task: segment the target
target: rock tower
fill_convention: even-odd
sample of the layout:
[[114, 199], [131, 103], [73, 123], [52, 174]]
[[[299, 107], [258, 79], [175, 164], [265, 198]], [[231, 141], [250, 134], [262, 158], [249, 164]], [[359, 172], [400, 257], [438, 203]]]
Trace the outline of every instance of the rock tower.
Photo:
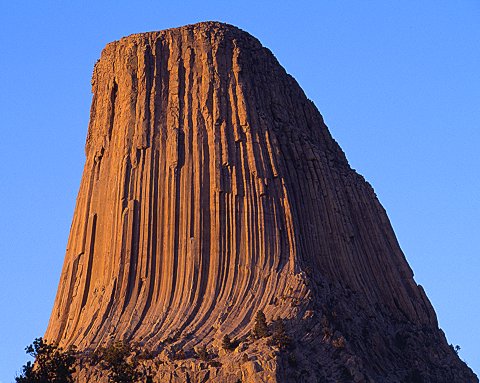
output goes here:
[[[95, 66], [92, 81], [93, 98], [86, 147], [86, 160], [56, 300], [45, 337], [64, 346], [75, 345], [83, 352], [120, 340], [137, 343], [154, 354], [154, 382], [338, 382], [476, 382], [476, 378], [450, 348], [437, 324], [435, 313], [421, 286], [415, 282], [385, 212], [370, 185], [350, 167], [341, 149], [331, 136], [318, 110], [291, 76], [286, 73], [269, 50], [247, 33], [230, 25], [208, 22], [163, 31], [133, 35], [107, 45]], [[263, 310], [269, 323], [281, 318], [293, 345], [279, 349], [266, 338], [255, 340], [249, 337], [257, 311]], [[201, 345], [218, 355], [216, 363], [199, 363], [190, 351]], [[241, 342], [234, 352], [223, 352], [219, 343], [225, 334]], [[83, 381], [103, 380], [100, 372], [79, 370]], [[168, 354], [183, 349], [182, 360], [170, 361]]]

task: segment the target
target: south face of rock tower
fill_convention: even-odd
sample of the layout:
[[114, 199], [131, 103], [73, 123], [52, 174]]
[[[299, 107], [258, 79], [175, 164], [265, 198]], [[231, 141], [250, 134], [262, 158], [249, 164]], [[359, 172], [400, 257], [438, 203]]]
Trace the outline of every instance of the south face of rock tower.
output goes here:
[[[156, 355], [155, 379], [159, 381], [276, 381], [334, 381], [346, 376], [357, 382], [397, 382], [420, 377], [425, 382], [474, 382], [476, 378], [448, 346], [436, 322], [436, 316], [422, 288], [416, 284], [385, 213], [368, 182], [350, 168], [340, 147], [332, 138], [318, 110], [267, 49], [247, 33], [227, 24], [208, 22], [157, 32], [133, 35], [107, 45], [95, 66], [92, 81], [93, 98], [86, 147], [86, 161], [56, 300], [45, 337], [64, 346], [75, 345], [82, 352], [120, 340], [138, 343]], [[266, 341], [247, 338], [258, 310], [265, 312], [268, 322], [281, 318], [295, 346], [280, 351]], [[240, 351], [219, 356], [219, 365], [203, 368], [187, 352], [201, 345], [216, 351], [224, 334], [241, 340]], [[171, 364], [165, 356], [167, 349], [186, 350], [185, 360]], [[90, 371], [82, 371], [81, 378], [87, 382]]]

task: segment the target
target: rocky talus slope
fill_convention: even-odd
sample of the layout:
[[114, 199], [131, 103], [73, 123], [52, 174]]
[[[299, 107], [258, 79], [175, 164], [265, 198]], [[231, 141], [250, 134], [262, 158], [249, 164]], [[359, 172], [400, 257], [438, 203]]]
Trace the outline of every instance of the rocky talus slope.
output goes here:
[[[476, 377], [448, 345], [438, 325], [434, 311], [421, 286], [416, 284], [386, 215], [370, 185], [350, 167], [339, 145], [333, 140], [319, 112], [292, 77], [285, 72], [270, 51], [249, 34], [231, 25], [207, 22], [169, 30], [133, 35], [107, 45], [95, 66], [92, 81], [93, 98], [86, 147], [86, 161], [57, 295], [45, 338], [86, 352], [118, 340], [137, 342], [154, 355], [149, 362], [154, 382], [478, 382]], [[263, 310], [269, 322], [281, 317], [292, 345], [280, 348], [266, 338], [255, 340], [248, 336], [258, 310]], [[80, 367], [80, 381], [101, 381], [106, 378], [96, 367]], [[195, 358], [192, 350], [204, 345], [216, 358], [208, 363]], [[223, 351], [220, 340], [226, 334], [241, 341], [232, 352]]]

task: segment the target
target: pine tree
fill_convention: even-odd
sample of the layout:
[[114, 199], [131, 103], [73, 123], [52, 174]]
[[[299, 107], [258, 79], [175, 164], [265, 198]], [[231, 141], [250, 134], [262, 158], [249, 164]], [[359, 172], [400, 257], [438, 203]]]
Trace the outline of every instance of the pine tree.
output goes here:
[[255, 324], [252, 332], [254, 337], [254, 338], [258, 339], [262, 338], [267, 337], [270, 335], [268, 327], [266, 320], [265, 314], [261, 310], [257, 312], [255, 320]]
[[75, 363], [75, 352], [73, 348], [65, 350], [55, 344], [49, 344], [40, 337], [34, 340], [33, 344], [29, 345], [26, 349], [27, 354], [35, 358], [34, 364], [28, 362], [22, 368], [22, 374], [15, 378], [16, 383], [70, 383], [74, 381], [72, 375], [75, 371], [74, 365]]
[[138, 350], [130, 344], [122, 342], [116, 342], [116, 343], [100, 350], [98, 356], [102, 365], [108, 372], [108, 381], [111, 383], [133, 383], [138, 381], [144, 377], [145, 373], [139, 369], [141, 368], [137, 358], [131, 356]]
[[282, 319], [277, 319], [277, 320], [273, 322], [272, 339], [274, 344], [278, 347], [283, 348], [287, 347], [291, 344], [291, 340], [289, 336], [288, 336], [286, 332], [284, 323]]

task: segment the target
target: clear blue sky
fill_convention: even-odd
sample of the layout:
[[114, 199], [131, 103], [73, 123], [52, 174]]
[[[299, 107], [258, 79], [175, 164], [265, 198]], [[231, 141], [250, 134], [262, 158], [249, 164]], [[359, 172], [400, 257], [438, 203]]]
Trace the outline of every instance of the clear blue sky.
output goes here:
[[154, 1], [3, 1], [0, 13], [0, 117], [1, 128], [0, 171], [0, 383], [11, 382], [25, 360], [24, 347], [45, 331], [56, 291], [84, 160], [84, 147], [91, 99], [90, 81], [93, 65], [106, 43], [132, 33], [169, 28], [206, 20], [219, 20], [239, 26], [257, 37], [272, 50], [282, 64], [297, 80], [322, 113], [333, 135], [345, 151], [352, 166], [371, 182], [388, 213], [418, 283], [423, 285], [436, 310], [449, 342], [461, 345], [460, 355], [476, 372], [480, 372], [479, 345], [480, 299], [480, 197], [480, 1], [476, 0], [278, 1], [170, 1]]

